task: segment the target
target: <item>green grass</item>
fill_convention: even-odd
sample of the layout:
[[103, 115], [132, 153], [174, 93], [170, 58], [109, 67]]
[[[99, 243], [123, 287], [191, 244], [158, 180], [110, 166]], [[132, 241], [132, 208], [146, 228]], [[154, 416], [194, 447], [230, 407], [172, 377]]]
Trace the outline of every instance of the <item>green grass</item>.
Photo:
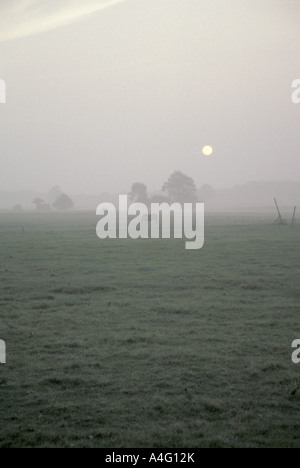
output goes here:
[[6, 341], [8, 364], [0, 366], [0, 447], [196, 448], [201, 447], [300, 447], [300, 393], [292, 396], [291, 392], [298, 386], [300, 369], [291, 362], [291, 342], [300, 337], [299, 305], [300, 229], [268, 225], [268, 220], [208, 217], [205, 247], [199, 251], [185, 251], [183, 241], [100, 241], [95, 234], [97, 218], [92, 214], [46, 215], [1, 213], [0, 218], [0, 309], [1, 313], [0, 338]]

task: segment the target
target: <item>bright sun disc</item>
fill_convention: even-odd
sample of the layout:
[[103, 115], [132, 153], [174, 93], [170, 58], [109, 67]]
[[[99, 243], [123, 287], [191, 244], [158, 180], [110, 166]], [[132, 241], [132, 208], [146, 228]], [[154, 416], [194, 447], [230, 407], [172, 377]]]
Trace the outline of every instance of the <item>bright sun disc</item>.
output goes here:
[[210, 146], [205, 146], [202, 151], [205, 156], [209, 156], [212, 155], [213, 151], [213, 148]]

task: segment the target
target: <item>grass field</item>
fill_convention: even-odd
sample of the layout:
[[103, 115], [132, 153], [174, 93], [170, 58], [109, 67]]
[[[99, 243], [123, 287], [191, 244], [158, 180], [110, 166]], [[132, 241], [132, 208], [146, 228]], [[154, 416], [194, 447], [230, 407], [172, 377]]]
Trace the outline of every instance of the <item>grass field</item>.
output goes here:
[[300, 447], [300, 394], [291, 395], [300, 382], [300, 368], [291, 363], [292, 341], [300, 337], [299, 302], [299, 269], [300, 265], [299, 228], [271, 226], [268, 218], [208, 217], [205, 247], [199, 251], [185, 251], [183, 241], [100, 241], [95, 234], [97, 218], [92, 214], [2, 214], [0, 218], [0, 314], [0, 336], [7, 344], [7, 365], [0, 365], [0, 447], [196, 448], [201, 447]]

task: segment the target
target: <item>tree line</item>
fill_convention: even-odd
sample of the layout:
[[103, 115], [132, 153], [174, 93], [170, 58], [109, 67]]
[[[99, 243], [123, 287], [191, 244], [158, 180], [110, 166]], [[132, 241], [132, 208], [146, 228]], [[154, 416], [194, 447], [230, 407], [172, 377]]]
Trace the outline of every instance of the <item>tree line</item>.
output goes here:
[[163, 185], [160, 195], [149, 196], [147, 186], [142, 183], [134, 183], [129, 194], [130, 202], [138, 202], [146, 204], [153, 203], [165, 203], [163, 202], [172, 203], [195, 203], [198, 201], [205, 202], [214, 196], [213, 188], [208, 185], [203, 186], [199, 193], [193, 179], [179, 171], [175, 171]]
[[[137, 182], [133, 184], [129, 193], [129, 198], [130, 202], [143, 203], [147, 205], [151, 203], [187, 203], [206, 202], [214, 197], [214, 190], [208, 185], [203, 186], [199, 192], [193, 179], [180, 171], [174, 171], [163, 185], [159, 194], [149, 195], [147, 186], [141, 182]], [[58, 186], [54, 186], [49, 192], [49, 196], [53, 202], [46, 202], [40, 197], [35, 198], [32, 202], [38, 212], [47, 212], [53, 209], [57, 211], [70, 211], [74, 209], [74, 202], [69, 196], [62, 192]], [[22, 211], [22, 207], [18, 204], [13, 211]]]

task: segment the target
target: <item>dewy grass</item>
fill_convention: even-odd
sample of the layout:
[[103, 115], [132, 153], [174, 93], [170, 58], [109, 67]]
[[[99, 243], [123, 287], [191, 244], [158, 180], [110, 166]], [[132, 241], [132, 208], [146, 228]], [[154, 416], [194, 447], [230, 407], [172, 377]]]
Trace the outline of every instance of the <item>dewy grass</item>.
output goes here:
[[292, 341], [300, 338], [299, 311], [299, 274], [300, 260], [298, 227], [274, 226], [265, 217], [208, 216], [206, 220], [206, 243], [201, 251], [185, 251], [184, 240], [99, 240], [95, 234], [95, 214], [1, 214], [0, 218], [0, 308], [1, 312], [0, 337], [6, 344], [6, 365], [0, 365], [0, 447], [147, 447], [169, 448], [226, 447], [300, 447], [299, 404], [299, 366], [292, 364]]

